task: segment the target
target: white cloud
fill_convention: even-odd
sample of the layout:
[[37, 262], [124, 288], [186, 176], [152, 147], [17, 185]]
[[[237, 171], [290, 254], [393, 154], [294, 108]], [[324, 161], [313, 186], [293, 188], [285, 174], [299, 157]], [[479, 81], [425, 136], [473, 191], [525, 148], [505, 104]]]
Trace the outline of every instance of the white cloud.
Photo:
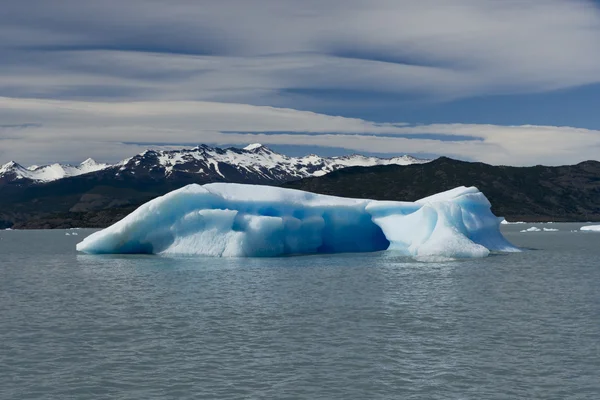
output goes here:
[[297, 110], [239, 104], [204, 102], [93, 102], [0, 98], [0, 161], [5, 162], [12, 158], [24, 163], [42, 163], [56, 161], [76, 161], [91, 156], [106, 161], [113, 161], [133, 155], [146, 146], [131, 143], [210, 143], [221, 144], [259, 142], [271, 144], [307, 145], [343, 148], [359, 152], [372, 152], [392, 154], [405, 153], [431, 153], [498, 164], [520, 165], [573, 163], [589, 159], [599, 159], [600, 131], [565, 127], [541, 126], [510, 126], [463, 124], [412, 125], [401, 123], [379, 123], [358, 119], [339, 117]]

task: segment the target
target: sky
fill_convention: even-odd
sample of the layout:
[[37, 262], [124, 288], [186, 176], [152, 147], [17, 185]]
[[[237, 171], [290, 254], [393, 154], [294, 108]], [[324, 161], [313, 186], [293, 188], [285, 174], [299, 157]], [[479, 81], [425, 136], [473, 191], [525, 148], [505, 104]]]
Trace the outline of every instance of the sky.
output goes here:
[[359, 153], [389, 157], [404, 154], [426, 157], [442, 155], [460, 159], [507, 165], [562, 165], [600, 158], [600, 116], [597, 110], [600, 88], [600, 3], [592, 0], [138, 0], [119, 1], [41, 0], [3, 0], [0, 26], [0, 164], [13, 160], [25, 165], [56, 162], [77, 163], [89, 157], [104, 162], [115, 162], [149, 148], [168, 149], [199, 144], [244, 146], [255, 141], [292, 155], [312, 153], [324, 155]]

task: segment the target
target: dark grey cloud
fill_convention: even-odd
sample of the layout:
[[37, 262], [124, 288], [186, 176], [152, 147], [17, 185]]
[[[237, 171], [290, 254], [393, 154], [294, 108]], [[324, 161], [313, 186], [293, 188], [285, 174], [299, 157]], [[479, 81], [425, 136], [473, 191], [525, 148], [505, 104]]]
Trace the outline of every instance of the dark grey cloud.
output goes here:
[[[44, 0], [4, 0], [0, 17], [0, 96], [37, 96], [53, 98], [79, 98], [89, 89], [89, 97], [124, 99], [199, 99], [293, 106], [296, 96], [281, 96], [287, 90], [346, 90], [418, 95], [446, 99], [486, 94], [552, 90], [600, 81], [600, 56], [595, 48], [600, 36], [600, 15], [594, 2], [584, 0], [520, 0], [505, 2], [490, 0], [429, 0], [417, 2], [410, 0], [341, 0], [305, 1], [281, 0], [164, 1], [152, 0], [106, 1]], [[97, 86], [112, 88], [102, 91]]]
[[19, 124], [0, 124], [0, 129], [19, 129], [30, 128], [41, 127], [41, 124], [35, 123], [23, 123]]

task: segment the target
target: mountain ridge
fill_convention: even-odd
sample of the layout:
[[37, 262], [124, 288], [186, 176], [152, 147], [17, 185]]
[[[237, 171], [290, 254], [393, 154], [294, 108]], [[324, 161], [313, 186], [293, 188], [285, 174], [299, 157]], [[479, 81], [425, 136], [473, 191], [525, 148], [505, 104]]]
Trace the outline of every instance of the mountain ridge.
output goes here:
[[27, 183], [39, 182], [38, 183], [48, 182], [67, 177], [80, 175], [95, 172], [109, 167], [109, 164], [98, 163], [91, 158], [89, 158], [77, 165], [56, 163], [40, 166], [34, 165], [25, 167], [15, 161], [11, 161], [1, 166], [0, 167], [0, 184], [4, 184], [16, 181], [24, 181]]

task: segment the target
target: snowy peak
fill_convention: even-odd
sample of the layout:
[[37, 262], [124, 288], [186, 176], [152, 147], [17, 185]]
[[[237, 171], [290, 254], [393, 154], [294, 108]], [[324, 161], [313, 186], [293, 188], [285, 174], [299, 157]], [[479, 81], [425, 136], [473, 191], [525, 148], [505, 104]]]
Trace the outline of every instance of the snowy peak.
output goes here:
[[20, 169], [24, 169], [22, 166], [14, 161], [9, 161], [9, 162], [5, 164], [0, 167], [0, 173], [5, 173], [11, 171]]
[[94, 160], [95, 159], [89, 158], [88, 158], [80, 164], [80, 166], [84, 167], [95, 167], [99, 165], [101, 165]]
[[253, 151], [258, 150], [266, 147], [259, 143], [253, 143], [243, 148], [243, 150], [249, 151]]
[[75, 166], [67, 164], [61, 164], [57, 163], [41, 166], [34, 165], [26, 168], [17, 163], [12, 161], [4, 165], [0, 168], [0, 181], [14, 181], [25, 180], [37, 182], [48, 182], [72, 176], [98, 171], [109, 167], [109, 164], [100, 164], [90, 158], [80, 164]]

